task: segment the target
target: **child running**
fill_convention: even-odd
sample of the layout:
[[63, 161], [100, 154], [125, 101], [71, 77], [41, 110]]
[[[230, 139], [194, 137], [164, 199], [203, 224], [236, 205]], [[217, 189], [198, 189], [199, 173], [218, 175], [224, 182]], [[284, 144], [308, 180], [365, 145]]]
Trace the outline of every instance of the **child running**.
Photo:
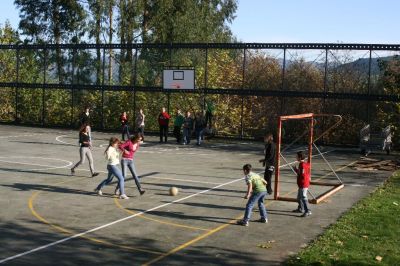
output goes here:
[[264, 205], [264, 199], [267, 193], [266, 188], [266, 181], [257, 174], [251, 171], [253, 167], [249, 164], [245, 164], [243, 167], [243, 171], [245, 175], [245, 180], [248, 187], [245, 199], [249, 199], [246, 205], [245, 214], [243, 219], [238, 221], [237, 224], [245, 226], [248, 226], [254, 204], [257, 202], [261, 217], [258, 221], [262, 223], [268, 223], [267, 216], [267, 212]]
[[129, 197], [125, 194], [124, 187], [124, 178], [120, 170], [117, 165], [119, 164], [119, 153], [117, 150], [118, 146], [120, 142], [118, 138], [112, 137], [111, 139], [110, 137], [109, 145], [105, 151], [106, 159], [108, 162], [107, 167], [108, 173], [108, 177], [99, 184], [95, 190], [99, 195], [103, 194], [101, 190], [103, 187], [111, 182], [115, 175], [118, 179], [118, 183], [120, 190], [121, 194], [119, 198], [122, 199], [129, 199]]
[[300, 216], [302, 217], [306, 217], [312, 214], [308, 206], [308, 200], [307, 195], [308, 189], [310, 185], [310, 164], [307, 162], [305, 162], [305, 157], [302, 151], [297, 152], [297, 161], [299, 162], [299, 166], [294, 168], [297, 174], [298, 193], [297, 197], [298, 203], [298, 208], [292, 211], [298, 213], [304, 213]]
[[80, 129], [79, 132], [80, 153], [80, 161], [77, 162], [71, 169], [71, 175], [75, 175], [75, 170], [77, 167], [85, 162], [85, 156], [87, 157], [89, 162], [89, 167], [91, 172], [92, 178], [100, 174], [96, 172], [95, 173], [94, 168], [93, 157], [91, 151], [90, 129], [90, 125], [83, 124]]
[[[135, 153], [139, 148], [140, 144], [139, 144], [142, 139], [141, 135], [139, 134], [135, 134], [137, 135], [132, 136], [129, 140], [119, 146], [119, 149], [122, 150], [122, 158], [121, 162], [122, 168], [122, 174], [126, 180], [127, 176], [127, 173], [126, 168], [128, 167], [130, 171], [138, 189], [141, 195], [145, 194], [145, 190], [142, 190], [139, 178], [137, 175], [133, 159]], [[117, 195], [118, 193], [119, 187], [119, 183], [116, 188], [115, 194]]]

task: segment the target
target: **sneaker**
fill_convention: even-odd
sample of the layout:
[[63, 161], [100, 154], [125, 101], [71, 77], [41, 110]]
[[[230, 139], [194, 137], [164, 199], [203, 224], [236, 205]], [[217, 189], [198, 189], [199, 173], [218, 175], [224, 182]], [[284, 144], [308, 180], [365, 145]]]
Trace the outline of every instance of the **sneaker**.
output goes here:
[[99, 174], [100, 173], [96, 172], [92, 174], [92, 177], [98, 176]]
[[249, 222], [244, 220], [241, 220], [237, 221], [237, 223], [238, 225], [247, 226], [249, 225]]
[[120, 195], [120, 191], [119, 188], [116, 188], [114, 192], [114, 195], [119, 196]]
[[268, 219], [264, 218], [261, 218], [257, 221], [263, 223], [268, 223]]
[[267, 192], [270, 196], [273, 192], [273, 190], [271, 189], [267, 189]]
[[118, 198], [123, 199], [129, 199], [129, 197], [125, 194], [123, 194]]
[[311, 215], [312, 214], [311, 211], [309, 211], [304, 213], [300, 216], [302, 217], [306, 217]]
[[145, 190], [141, 190], [140, 193], [140, 195], [143, 195], [145, 192]]
[[74, 168], [71, 168], [71, 175], [75, 175], [75, 171]]
[[100, 196], [104, 195], [103, 194], [102, 191], [96, 188], [94, 191], [95, 192]]
[[303, 211], [299, 209], [296, 209], [291, 211], [294, 213], [303, 213]]

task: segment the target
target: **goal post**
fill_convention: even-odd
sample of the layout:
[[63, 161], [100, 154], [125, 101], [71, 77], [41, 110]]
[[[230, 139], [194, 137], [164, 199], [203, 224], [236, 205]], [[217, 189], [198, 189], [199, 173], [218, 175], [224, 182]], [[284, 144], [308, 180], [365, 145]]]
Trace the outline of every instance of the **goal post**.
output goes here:
[[[310, 185], [315, 186], [326, 186], [331, 188], [317, 196], [314, 196], [309, 189], [309, 192], [312, 197], [308, 202], [316, 204], [320, 202], [344, 187], [343, 183], [334, 170], [315, 144], [315, 141], [319, 139], [341, 123], [342, 117], [338, 115], [318, 114], [310, 113], [306, 113], [304, 114], [290, 115], [278, 117], [277, 131], [275, 172], [274, 197], [275, 200], [290, 201], [297, 201], [297, 197], [284, 196], [280, 195], [281, 175], [281, 158], [284, 158], [282, 152], [282, 128], [285, 122], [289, 120], [305, 120], [307, 124], [306, 130], [298, 138], [293, 141], [293, 143], [307, 134], [307, 155], [308, 153], [307, 161], [310, 165], [310, 174], [313, 179], [312, 171], [313, 167], [312, 166], [313, 150], [316, 150], [317, 154], [313, 156], [321, 156], [324, 161], [329, 167], [331, 174], [334, 174], [337, 178], [338, 182], [333, 183], [329, 182], [320, 181], [322, 178], [315, 181], [311, 180]], [[315, 137], [314, 132], [314, 128], [318, 118], [332, 116], [338, 120], [320, 135]], [[289, 167], [292, 163], [288, 163]]]

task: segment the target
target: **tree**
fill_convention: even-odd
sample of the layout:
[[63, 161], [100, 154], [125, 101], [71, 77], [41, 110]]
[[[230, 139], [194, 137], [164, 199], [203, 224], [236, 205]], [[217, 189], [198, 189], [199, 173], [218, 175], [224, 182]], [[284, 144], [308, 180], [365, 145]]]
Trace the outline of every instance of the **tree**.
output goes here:
[[[15, 0], [15, 4], [20, 10], [20, 19], [19, 28], [23, 34], [30, 37], [30, 41], [34, 43], [51, 43], [60, 44], [64, 42], [69, 43], [77, 43], [84, 34], [83, 27], [84, 29], [85, 13], [83, 7], [78, 1], [66, 0]], [[58, 77], [61, 84], [64, 80], [63, 57], [61, 49], [57, 47], [55, 60]]]

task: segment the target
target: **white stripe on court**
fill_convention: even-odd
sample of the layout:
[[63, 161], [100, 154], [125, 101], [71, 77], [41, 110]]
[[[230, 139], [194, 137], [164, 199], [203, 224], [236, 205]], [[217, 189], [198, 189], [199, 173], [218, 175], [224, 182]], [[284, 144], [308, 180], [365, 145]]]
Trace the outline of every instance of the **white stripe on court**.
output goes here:
[[56, 141], [57, 141], [64, 144], [74, 146], [78, 146], [78, 144], [69, 143], [61, 140], [60, 138], [66, 137], [68, 135], [60, 135], [56, 137]]
[[26, 137], [40, 135], [42, 135], [42, 133], [33, 133], [33, 134], [17, 135], [4, 136], [0, 136], [0, 138], [13, 138]]
[[103, 225], [83, 232], [69, 237], [64, 238], [54, 242], [41, 246], [13, 256], [0, 260], [0, 264], [4, 263], [8, 261], [13, 260], [26, 255], [45, 249], [65, 242], [99, 230], [113, 225], [135, 217], [145, 213], [147, 213], [161, 208], [187, 199], [194, 197], [198, 195], [203, 194], [220, 187], [233, 183], [238, 182], [244, 178], [240, 178], [226, 183], [221, 184], [212, 188], [205, 190], [199, 192], [180, 199], [154, 207], [145, 211], [142, 211], [134, 214], [112, 222]]
[[68, 165], [61, 166], [57, 166], [53, 167], [50, 165], [46, 165], [31, 163], [18, 162], [14, 161], [0, 160], [0, 162], [8, 163], [13, 164], [28, 165], [37, 166], [46, 167], [48, 168], [32, 169], [22, 169], [25, 171], [30, 171], [49, 170], [54, 169], [65, 168], [71, 166], [73, 163], [69, 161], [55, 158], [36, 157], [18, 156], [9, 156], [7, 157], [0, 157], [0, 159], [5, 158], [10, 158], [29, 159], [37, 159], [54, 160], [64, 162], [68, 163], [66, 164]]

